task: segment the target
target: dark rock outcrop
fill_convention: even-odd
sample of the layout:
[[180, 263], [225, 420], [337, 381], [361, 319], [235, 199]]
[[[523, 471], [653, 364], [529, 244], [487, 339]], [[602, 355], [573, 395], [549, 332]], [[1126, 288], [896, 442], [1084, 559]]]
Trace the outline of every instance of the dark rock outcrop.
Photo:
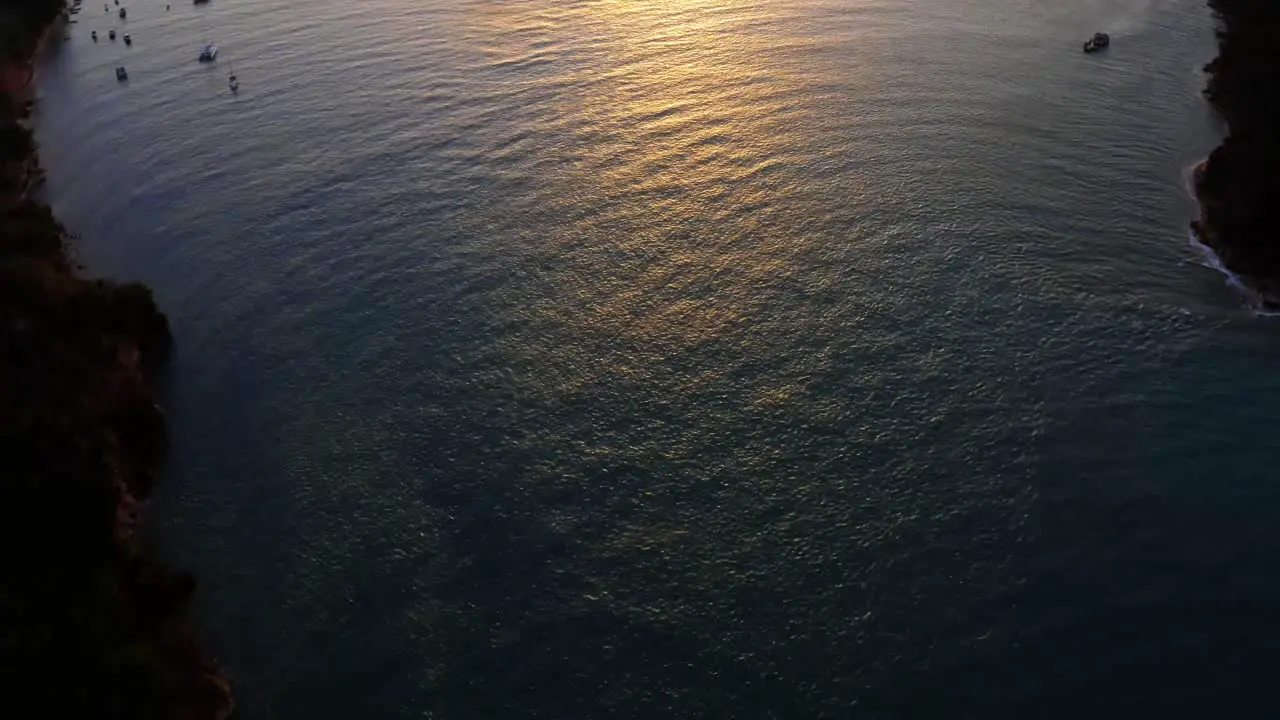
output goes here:
[[1260, 293], [1267, 305], [1280, 305], [1280, 202], [1280, 77], [1280, 4], [1268, 0], [1208, 0], [1219, 20], [1219, 56], [1205, 67], [1209, 77], [1205, 94], [1228, 125], [1228, 136], [1195, 171], [1194, 187], [1201, 204], [1201, 217], [1192, 225], [1199, 238], [1217, 253], [1224, 265]]

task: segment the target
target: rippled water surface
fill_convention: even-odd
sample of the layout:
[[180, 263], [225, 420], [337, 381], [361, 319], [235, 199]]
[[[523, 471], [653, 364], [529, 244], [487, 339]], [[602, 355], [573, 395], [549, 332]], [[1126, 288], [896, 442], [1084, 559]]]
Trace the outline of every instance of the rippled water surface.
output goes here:
[[[150, 282], [173, 322], [180, 345], [167, 397], [176, 443], [172, 475], [152, 510], [160, 548], [202, 577], [201, 620], [236, 684], [243, 718], [1254, 717], [1277, 650], [1275, 551], [1280, 550], [1273, 430], [1280, 401], [1280, 328], [1245, 312], [1219, 277], [1189, 261], [1184, 170], [1216, 142], [1218, 127], [1199, 96], [1200, 66], [1213, 55], [1211, 17], [1197, 0], [350, 0], [218, 0], [203, 6], [134, 0], [127, 23], [134, 47], [88, 38], [120, 23], [91, 3], [42, 70], [39, 131], [51, 198], [93, 272]], [[1086, 57], [1079, 42], [1099, 28], [1114, 34], [1110, 52]], [[215, 67], [194, 62], [205, 41], [222, 46]]]

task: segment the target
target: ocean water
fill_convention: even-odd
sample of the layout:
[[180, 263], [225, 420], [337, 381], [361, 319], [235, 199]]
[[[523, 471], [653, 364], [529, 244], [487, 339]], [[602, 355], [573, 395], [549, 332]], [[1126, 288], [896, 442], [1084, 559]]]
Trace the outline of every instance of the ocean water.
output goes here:
[[[1214, 55], [1211, 16], [1198, 0], [357, 0], [217, 0], [205, 6], [133, 0], [126, 24], [133, 48], [104, 40], [120, 22], [91, 3], [41, 68], [38, 132], [52, 201], [93, 273], [149, 282], [173, 322], [179, 345], [165, 393], [176, 444], [169, 476], [149, 512], [158, 549], [201, 577], [198, 616], [235, 685], [242, 718], [544, 718], [1263, 717], [1280, 642], [1275, 421], [1280, 403], [1280, 328], [1255, 314], [1187, 245], [1186, 169], [1214, 145], [1222, 129], [1199, 96], [1200, 66]], [[1113, 33], [1110, 52], [1086, 57], [1079, 44], [1096, 29]], [[194, 62], [207, 41], [222, 46], [215, 66]]]

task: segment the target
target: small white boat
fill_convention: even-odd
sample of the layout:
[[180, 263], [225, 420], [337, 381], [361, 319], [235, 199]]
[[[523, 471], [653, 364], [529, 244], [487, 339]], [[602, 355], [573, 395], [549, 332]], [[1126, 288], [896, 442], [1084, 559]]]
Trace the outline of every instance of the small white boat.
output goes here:
[[217, 57], [218, 48], [215, 44], [210, 43], [203, 48], [198, 57], [199, 62], [211, 62]]

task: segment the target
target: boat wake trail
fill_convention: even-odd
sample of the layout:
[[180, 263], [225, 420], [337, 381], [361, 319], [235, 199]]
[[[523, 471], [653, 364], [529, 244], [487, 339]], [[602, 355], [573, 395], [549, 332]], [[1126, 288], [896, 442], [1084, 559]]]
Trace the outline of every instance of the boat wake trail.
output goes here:
[[1134, 34], [1146, 28], [1160, 12], [1173, 5], [1176, 0], [1082, 0], [1074, 4], [1073, 11], [1082, 17], [1092, 20], [1098, 28], [1104, 28], [1112, 34]]

